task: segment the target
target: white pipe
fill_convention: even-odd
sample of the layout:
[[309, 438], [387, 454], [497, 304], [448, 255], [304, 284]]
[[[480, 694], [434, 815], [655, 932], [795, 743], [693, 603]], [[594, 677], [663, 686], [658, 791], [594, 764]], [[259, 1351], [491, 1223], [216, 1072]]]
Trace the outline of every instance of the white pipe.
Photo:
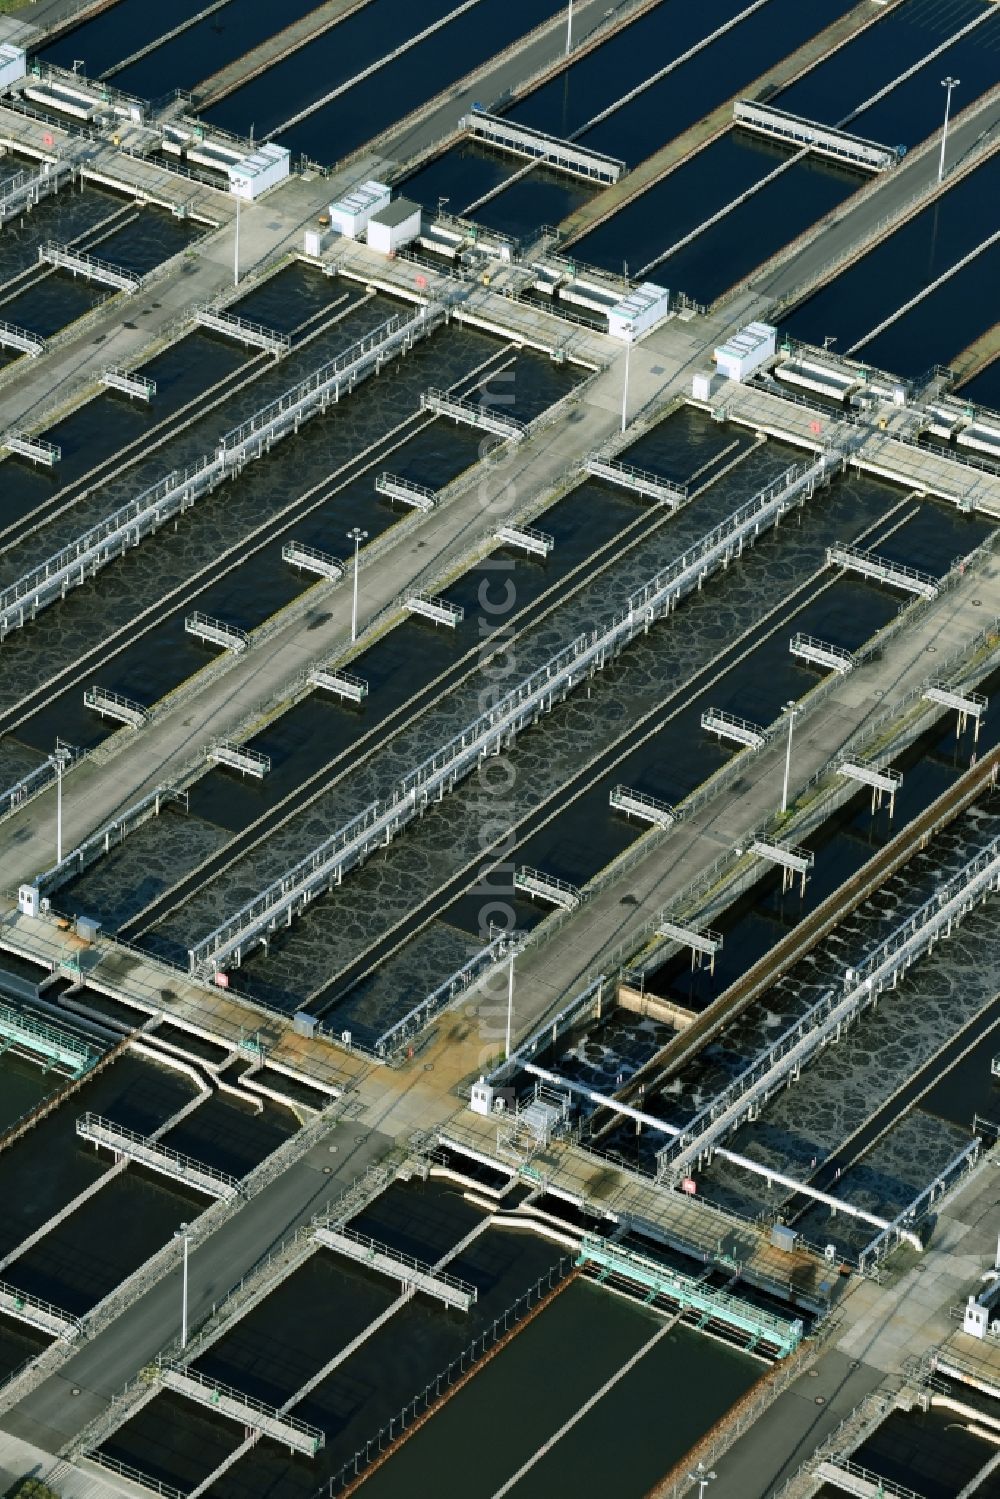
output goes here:
[[[799, 1193], [883, 1230], [890, 1227], [890, 1222], [807, 1184], [802, 1183], [781, 1172], [720, 1146], [711, 1146], [711, 1152], [740, 1168]], [[663, 1133], [676, 1137], [683, 1132], [680, 1128], [585, 1087], [531, 1063], [526, 1063], [523, 1070], [559, 1088], [565, 1088], [583, 1095], [592, 1101]], [[901, 1231], [901, 1237], [921, 1252], [923, 1247], [917, 1235], [907, 1231]]]

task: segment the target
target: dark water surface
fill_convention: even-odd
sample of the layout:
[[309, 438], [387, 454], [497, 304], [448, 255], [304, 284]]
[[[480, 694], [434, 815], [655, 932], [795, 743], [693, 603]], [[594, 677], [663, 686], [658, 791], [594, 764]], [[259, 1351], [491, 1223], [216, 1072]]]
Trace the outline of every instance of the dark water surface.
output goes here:
[[[489, 1499], [655, 1332], [663, 1319], [657, 1314], [579, 1280], [573, 1283], [366, 1483], [373, 1499], [404, 1499], [420, 1492], [427, 1475], [433, 1473], [436, 1499]], [[685, 1328], [675, 1328], [590, 1410], [510, 1492], [525, 1499], [552, 1499], [553, 1495], [572, 1494], [584, 1499], [640, 1499], [763, 1371], [759, 1362]], [[624, 1442], [620, 1436], [635, 1423], [642, 1424], [643, 1440]]]
[[[42, 60], [70, 70], [75, 61], [82, 58], [85, 63], [85, 74], [96, 79], [107, 69], [205, 8], [205, 0], [172, 0], [168, 8], [149, 4], [147, 0], [120, 0], [115, 4], [52, 42], [39, 53]], [[163, 95], [175, 85], [166, 77], [161, 86], [154, 90], [154, 96]]]
[[316, 0], [283, 0], [276, 6], [273, 0], [230, 0], [227, 4], [114, 76], [114, 86], [132, 94], [149, 99], [158, 97], [175, 88], [189, 90], [232, 61], [248, 52], [269, 37], [315, 9]]
[[[793, 311], [784, 324], [794, 336], [819, 345], [828, 334], [836, 335], [836, 351], [845, 354], [883, 319], [910, 300], [983, 241], [994, 226], [983, 221], [1000, 192], [1000, 157], [994, 155]], [[937, 300], [939, 295], [946, 300], [949, 283], [900, 320], [907, 325], [912, 317], [923, 345], [914, 355], [922, 365], [899, 373], [918, 373], [936, 359], [942, 363], [962, 347], [953, 334], [951, 319]], [[966, 311], [965, 324], [985, 328], [995, 316], [985, 282], [981, 286], [981, 301]], [[960, 306], [965, 301], [964, 271], [954, 278]], [[876, 360], [872, 345], [866, 345], [858, 358]], [[891, 330], [874, 343], [891, 348]], [[978, 282], [975, 262], [968, 268]]]

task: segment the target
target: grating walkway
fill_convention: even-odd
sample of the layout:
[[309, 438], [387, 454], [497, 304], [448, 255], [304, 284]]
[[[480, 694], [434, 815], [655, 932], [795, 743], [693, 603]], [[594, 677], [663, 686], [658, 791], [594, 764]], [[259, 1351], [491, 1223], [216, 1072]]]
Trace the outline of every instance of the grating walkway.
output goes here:
[[164, 1386], [179, 1394], [275, 1441], [295, 1452], [312, 1457], [325, 1445], [325, 1435], [322, 1430], [289, 1414], [280, 1411], [240, 1391], [213, 1380], [191, 1368], [162, 1359], [158, 1365], [160, 1378]]
[[334, 1228], [317, 1228], [313, 1236], [320, 1245], [399, 1281], [402, 1286], [426, 1293], [452, 1308], [467, 1312], [477, 1299], [478, 1293], [475, 1287], [360, 1234], [344, 1225]]
[[153, 1171], [189, 1185], [214, 1198], [229, 1199], [238, 1195], [240, 1185], [238, 1179], [93, 1113], [89, 1112], [76, 1121], [76, 1134], [80, 1138], [112, 1151], [116, 1157], [131, 1160]]

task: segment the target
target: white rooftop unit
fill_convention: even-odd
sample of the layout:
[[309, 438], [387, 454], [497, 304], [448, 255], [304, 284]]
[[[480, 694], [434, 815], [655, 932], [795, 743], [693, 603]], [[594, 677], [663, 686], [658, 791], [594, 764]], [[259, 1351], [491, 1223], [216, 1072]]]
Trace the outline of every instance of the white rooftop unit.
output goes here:
[[368, 224], [367, 241], [370, 248], [385, 254], [392, 254], [419, 237], [421, 230], [421, 209], [419, 205], [403, 197], [399, 197], [370, 216]]
[[0, 89], [6, 89], [18, 82], [26, 76], [26, 53], [23, 49], [8, 43], [0, 43]]
[[652, 283], [643, 283], [636, 287], [623, 299], [608, 310], [608, 331], [611, 336], [626, 341], [636, 339], [666, 317], [669, 310], [669, 291]]
[[371, 180], [353, 189], [343, 197], [330, 204], [329, 211], [331, 226], [350, 239], [358, 239], [366, 231], [371, 215], [389, 204], [391, 197], [391, 190], [387, 185]]
[[741, 382], [776, 353], [776, 327], [760, 322], [752, 322], [714, 351], [718, 372], [726, 378]]
[[230, 192], [245, 200], [253, 200], [259, 197], [266, 191], [290, 175], [290, 151], [274, 143], [267, 143], [260, 146], [254, 153], [235, 162], [228, 169]]

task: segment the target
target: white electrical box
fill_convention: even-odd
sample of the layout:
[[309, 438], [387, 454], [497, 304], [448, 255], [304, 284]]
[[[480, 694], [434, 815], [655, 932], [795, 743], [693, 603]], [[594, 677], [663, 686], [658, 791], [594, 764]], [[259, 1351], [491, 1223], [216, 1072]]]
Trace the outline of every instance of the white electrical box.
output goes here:
[[984, 1340], [988, 1332], [989, 1318], [988, 1309], [980, 1304], [975, 1297], [970, 1295], [965, 1309], [963, 1323], [963, 1331], [968, 1335]]
[[304, 254], [312, 258], [319, 258], [328, 246], [333, 237], [329, 230], [313, 229], [305, 231], [304, 239]]

